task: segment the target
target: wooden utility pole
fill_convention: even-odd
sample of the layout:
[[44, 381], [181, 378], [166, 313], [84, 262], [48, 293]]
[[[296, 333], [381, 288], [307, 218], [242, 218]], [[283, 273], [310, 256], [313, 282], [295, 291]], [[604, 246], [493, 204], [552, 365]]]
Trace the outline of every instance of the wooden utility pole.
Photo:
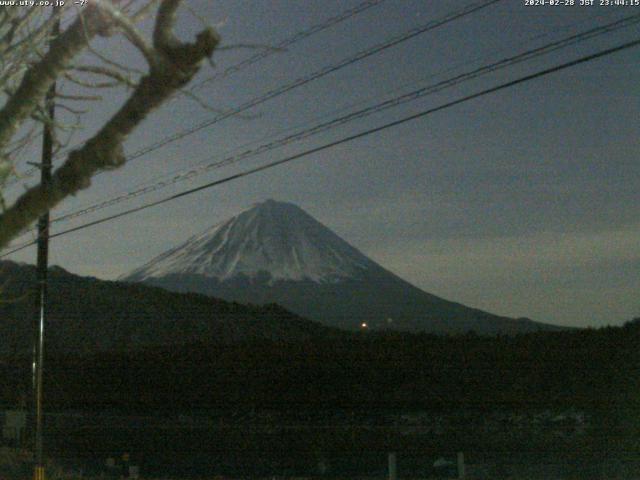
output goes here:
[[[43, 449], [43, 374], [44, 352], [44, 336], [47, 313], [49, 225], [49, 211], [39, 217], [38, 224], [37, 263], [37, 286], [36, 309], [33, 369], [34, 403], [34, 480], [45, 480]], [[54, 82], [47, 93], [45, 101], [45, 110], [48, 118], [43, 129], [42, 151], [40, 167], [41, 171], [41, 183], [44, 188], [50, 188], [51, 183], [52, 163], [54, 139], [54, 127], [56, 83]], [[51, 34], [52, 39], [58, 36], [60, 31], [60, 23], [59, 18], [54, 23]], [[54, 7], [52, 15], [59, 15]]]

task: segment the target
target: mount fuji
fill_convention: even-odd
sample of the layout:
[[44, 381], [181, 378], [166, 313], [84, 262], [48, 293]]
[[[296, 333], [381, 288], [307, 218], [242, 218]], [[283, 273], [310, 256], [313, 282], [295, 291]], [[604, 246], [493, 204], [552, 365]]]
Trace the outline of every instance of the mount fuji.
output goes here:
[[484, 334], [515, 333], [557, 328], [525, 319], [514, 319], [495, 315], [443, 299], [423, 291], [400, 278], [370, 259], [294, 204], [267, 200], [191, 238], [181, 245], [167, 251], [120, 279], [130, 282], [141, 282], [179, 292], [195, 292], [241, 303], [277, 303], [298, 314], [331, 326], [346, 329], [360, 329], [365, 323], [367, 328], [438, 333], [459, 333], [473, 331]]

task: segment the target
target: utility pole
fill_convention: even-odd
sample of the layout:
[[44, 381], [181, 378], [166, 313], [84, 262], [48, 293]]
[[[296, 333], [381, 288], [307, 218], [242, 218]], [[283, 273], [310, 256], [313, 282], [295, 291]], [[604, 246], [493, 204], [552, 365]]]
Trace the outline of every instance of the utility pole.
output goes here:
[[[34, 403], [34, 441], [34, 480], [45, 480], [43, 452], [43, 374], [44, 352], [44, 337], [47, 309], [49, 222], [49, 210], [38, 218], [37, 265], [37, 285], [36, 308], [33, 369]], [[45, 109], [48, 122], [44, 124], [43, 133], [41, 162], [39, 166], [41, 170], [41, 184], [46, 189], [50, 188], [51, 184], [52, 161], [54, 138], [54, 124], [56, 85], [55, 81], [48, 91], [45, 100]], [[58, 17], [53, 26], [49, 43], [60, 34], [60, 21]], [[54, 7], [52, 12], [54, 16], [59, 14]]]

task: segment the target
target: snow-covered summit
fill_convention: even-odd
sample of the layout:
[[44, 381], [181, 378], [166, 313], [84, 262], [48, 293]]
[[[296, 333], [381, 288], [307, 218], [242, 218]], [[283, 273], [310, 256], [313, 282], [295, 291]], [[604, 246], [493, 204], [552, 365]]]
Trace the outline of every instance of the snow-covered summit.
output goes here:
[[217, 279], [221, 281], [242, 275], [249, 277], [268, 274], [271, 280], [309, 280], [317, 282], [330, 282], [352, 277], [361, 271], [378, 265], [294, 204], [268, 200], [254, 206], [227, 220], [189, 239], [185, 243], [158, 256], [145, 265], [126, 276], [126, 280], [137, 281], [177, 274], [196, 275]]

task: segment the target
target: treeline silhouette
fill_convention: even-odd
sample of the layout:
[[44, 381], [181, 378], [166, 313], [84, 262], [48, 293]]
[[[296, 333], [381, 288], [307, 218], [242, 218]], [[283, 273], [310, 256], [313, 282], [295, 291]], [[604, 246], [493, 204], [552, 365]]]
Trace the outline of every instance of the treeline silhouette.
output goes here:
[[[640, 432], [640, 318], [621, 327], [534, 333], [517, 336], [486, 337], [470, 334], [450, 337], [389, 332], [359, 332], [289, 341], [257, 340], [225, 345], [205, 343], [153, 348], [138, 352], [83, 355], [49, 355], [46, 360], [45, 393], [47, 412], [83, 411], [79, 420], [64, 415], [48, 431], [52, 454], [94, 461], [127, 449], [144, 458], [145, 471], [205, 472], [215, 468], [228, 474], [312, 473], [324, 457], [335, 473], [384, 474], [386, 451], [399, 451], [405, 471], [423, 474], [434, 459], [445, 452], [466, 451], [471, 463], [494, 466], [514, 460], [524, 466], [551, 464], [590, 475], [607, 467], [607, 460], [625, 464], [639, 457], [637, 439]], [[26, 391], [30, 374], [26, 357], [18, 364], [1, 363], [0, 379], [5, 387], [1, 402], [13, 403], [20, 388]], [[584, 413], [586, 431], [570, 419], [535, 426], [529, 421], [542, 411], [548, 419], [569, 411]], [[415, 430], [394, 422], [404, 413], [426, 412], [429, 427]], [[503, 419], [523, 416], [529, 419], [523, 425]], [[180, 413], [193, 420], [175, 423]], [[438, 418], [446, 420], [444, 429], [438, 431]]]
[[[224, 345], [203, 343], [155, 348], [129, 353], [102, 353], [90, 355], [49, 355], [46, 364], [45, 384], [48, 406], [53, 409], [110, 410], [126, 412], [170, 411], [189, 411], [201, 409], [268, 409], [295, 411], [326, 409], [387, 410], [425, 409], [436, 410], [481, 409], [486, 411], [510, 409], [573, 408], [588, 411], [634, 409], [640, 407], [640, 320], [635, 320], [621, 327], [553, 332], [541, 332], [515, 336], [484, 337], [471, 334], [450, 337], [389, 332], [367, 332], [315, 337], [303, 341], [259, 340]], [[5, 363], [1, 368], [5, 385], [23, 385], [30, 378], [25, 358], [21, 368]]]

